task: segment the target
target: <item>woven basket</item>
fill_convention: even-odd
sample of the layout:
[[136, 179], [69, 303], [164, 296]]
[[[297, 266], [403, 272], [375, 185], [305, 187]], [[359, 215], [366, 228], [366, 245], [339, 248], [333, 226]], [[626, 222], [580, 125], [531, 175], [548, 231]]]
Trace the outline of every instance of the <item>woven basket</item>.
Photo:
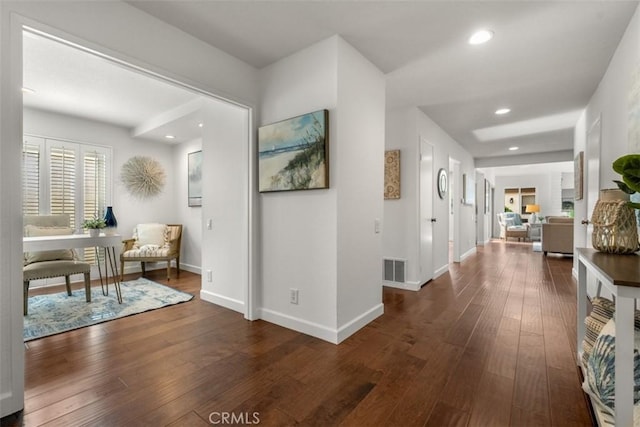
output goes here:
[[639, 249], [636, 221], [633, 208], [630, 207], [625, 200], [604, 200], [600, 199], [596, 202], [591, 221], [594, 227], [592, 237], [592, 246], [596, 249], [602, 252], [618, 254], [629, 254], [635, 252]]

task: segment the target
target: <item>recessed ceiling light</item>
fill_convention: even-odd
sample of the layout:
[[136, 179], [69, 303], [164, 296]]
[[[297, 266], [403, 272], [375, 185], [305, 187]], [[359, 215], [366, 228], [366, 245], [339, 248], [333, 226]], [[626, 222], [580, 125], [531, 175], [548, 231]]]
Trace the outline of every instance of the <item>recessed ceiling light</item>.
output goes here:
[[199, 123], [198, 125], [201, 129], [203, 127], [203, 123]]
[[469, 38], [468, 43], [472, 45], [477, 45], [485, 43], [492, 39], [494, 34], [493, 32], [489, 30], [484, 29], [476, 32]]
[[175, 139], [175, 136], [173, 135], [165, 135], [165, 138], [170, 139]]
[[508, 113], [512, 110], [509, 108], [501, 108], [495, 111], [496, 116], [497, 115], [503, 115]]
[[510, 152], [511, 151], [515, 151], [519, 149], [519, 147], [515, 146], [511, 146], [513, 147], [509, 147]]
[[34, 94], [35, 92], [36, 91], [32, 89], [27, 87], [22, 87], [21, 90], [23, 93], [28, 94]]

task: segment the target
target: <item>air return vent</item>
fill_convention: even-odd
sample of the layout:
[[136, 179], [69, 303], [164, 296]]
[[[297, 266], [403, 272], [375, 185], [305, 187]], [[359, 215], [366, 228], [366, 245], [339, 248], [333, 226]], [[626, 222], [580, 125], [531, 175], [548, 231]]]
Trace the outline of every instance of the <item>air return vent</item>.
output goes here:
[[385, 281], [405, 283], [405, 272], [406, 264], [406, 260], [400, 259], [383, 259], [383, 272]]

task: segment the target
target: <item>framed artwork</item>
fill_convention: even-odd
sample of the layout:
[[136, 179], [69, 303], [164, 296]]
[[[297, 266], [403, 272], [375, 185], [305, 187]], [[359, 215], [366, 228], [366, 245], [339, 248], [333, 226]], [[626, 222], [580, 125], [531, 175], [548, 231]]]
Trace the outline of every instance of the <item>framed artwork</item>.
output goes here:
[[400, 199], [400, 158], [400, 150], [385, 151], [384, 195], [384, 200], [393, 199]]
[[444, 199], [447, 193], [448, 189], [448, 176], [446, 170], [442, 168], [438, 170], [437, 179], [437, 186], [438, 194], [441, 199]]
[[202, 206], [202, 150], [194, 152], [188, 154], [188, 207], [195, 207]]
[[328, 149], [329, 131], [328, 110], [320, 110], [260, 127], [258, 131], [258, 164], [259, 192], [270, 192], [329, 188], [329, 153]]
[[575, 200], [583, 200], [583, 179], [584, 157], [584, 151], [580, 151], [576, 156], [574, 160], [574, 182]]

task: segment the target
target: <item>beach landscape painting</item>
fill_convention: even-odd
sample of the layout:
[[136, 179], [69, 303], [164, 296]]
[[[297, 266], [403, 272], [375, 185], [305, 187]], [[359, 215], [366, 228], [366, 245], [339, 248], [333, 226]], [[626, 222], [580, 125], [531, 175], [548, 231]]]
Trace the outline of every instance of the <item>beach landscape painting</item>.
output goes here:
[[301, 190], [329, 188], [328, 151], [328, 110], [320, 110], [260, 127], [258, 133], [258, 142], [259, 192], [265, 192]]

